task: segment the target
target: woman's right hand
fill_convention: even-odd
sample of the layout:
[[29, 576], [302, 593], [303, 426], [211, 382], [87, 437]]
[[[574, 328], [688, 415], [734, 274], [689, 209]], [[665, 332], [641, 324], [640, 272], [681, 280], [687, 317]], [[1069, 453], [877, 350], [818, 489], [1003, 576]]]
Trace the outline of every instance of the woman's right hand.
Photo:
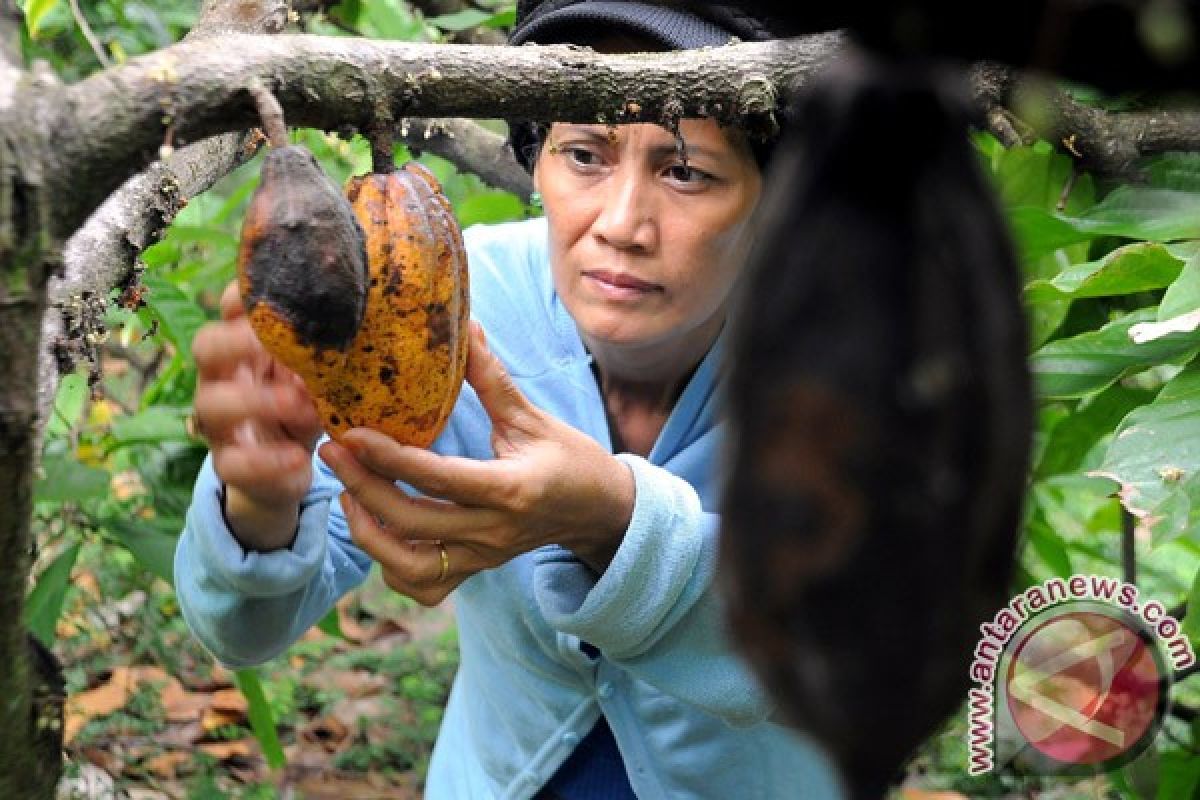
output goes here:
[[234, 280], [221, 297], [221, 320], [202, 327], [193, 341], [193, 352], [199, 372], [194, 404], [196, 428], [209, 444], [215, 470], [225, 485], [225, 516], [234, 534], [248, 550], [271, 550], [289, 546], [294, 537], [301, 502], [312, 481], [311, 455], [321, 432], [321, 423], [309, 393], [300, 377], [273, 358], [262, 345], [251, 328]]

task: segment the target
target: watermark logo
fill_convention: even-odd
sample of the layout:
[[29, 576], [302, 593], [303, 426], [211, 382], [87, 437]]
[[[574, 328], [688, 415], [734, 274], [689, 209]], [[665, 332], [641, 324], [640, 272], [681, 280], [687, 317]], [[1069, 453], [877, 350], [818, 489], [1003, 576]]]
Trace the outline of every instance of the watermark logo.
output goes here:
[[970, 674], [977, 685], [970, 690], [968, 713], [969, 774], [979, 775], [1005, 763], [1020, 762], [1026, 769], [1044, 774], [1092, 772], [1121, 764], [1139, 755], [1152, 741], [1164, 720], [1172, 672], [1192, 666], [1196, 657], [1178, 622], [1157, 602], [1139, 603], [1138, 588], [1111, 578], [1079, 575], [1038, 584], [1017, 596], [982, 627]]

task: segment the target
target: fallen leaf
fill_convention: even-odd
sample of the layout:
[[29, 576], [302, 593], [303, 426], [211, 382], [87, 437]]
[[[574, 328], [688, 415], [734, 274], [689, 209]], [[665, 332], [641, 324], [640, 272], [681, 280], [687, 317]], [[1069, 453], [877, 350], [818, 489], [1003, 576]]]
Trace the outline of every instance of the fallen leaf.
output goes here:
[[108, 681], [94, 688], [69, 697], [66, 704], [66, 720], [64, 728], [64, 742], [69, 743], [91, 719], [108, 715], [123, 708], [140, 685], [151, 682], [169, 685], [177, 682], [158, 666], [119, 666], [114, 668]]
[[221, 761], [237, 758], [250, 758], [255, 754], [256, 750], [255, 744], [251, 738], [232, 741], [208, 743], [204, 743], [197, 746], [200, 751]]
[[245, 715], [237, 712], [231, 712], [223, 711], [213, 708], [209, 708], [203, 714], [201, 718], [201, 725], [204, 731], [211, 734], [213, 731], [226, 726], [239, 724], [245, 720]]
[[176, 778], [180, 766], [189, 761], [191, 754], [183, 751], [166, 751], [144, 762], [143, 766], [145, 770], [164, 780], [170, 780]]
[[313, 688], [326, 691], [335, 691], [347, 697], [360, 697], [373, 696], [387, 691], [390, 682], [387, 676], [363, 670], [346, 670], [323, 667], [305, 676], [305, 684]]
[[334, 753], [343, 749], [343, 744], [348, 744], [349, 730], [345, 724], [335, 716], [323, 716], [313, 720], [301, 730], [300, 735], [304, 741], [320, 746], [326, 753]]
[[246, 714], [248, 710], [248, 703], [241, 691], [235, 688], [218, 690], [211, 695], [211, 704], [214, 709], [225, 712], [242, 714]]
[[190, 692], [184, 689], [179, 685], [174, 685], [164, 690], [161, 700], [167, 721], [172, 722], [187, 722], [201, 718], [202, 714], [212, 705], [212, 696], [206, 693]]
[[965, 795], [952, 791], [932, 791], [917, 789], [907, 788], [902, 790], [902, 800], [970, 800]]
[[98, 581], [93, 572], [86, 569], [76, 569], [72, 575], [72, 583], [83, 592], [97, 599], [101, 598], [101, 592]]

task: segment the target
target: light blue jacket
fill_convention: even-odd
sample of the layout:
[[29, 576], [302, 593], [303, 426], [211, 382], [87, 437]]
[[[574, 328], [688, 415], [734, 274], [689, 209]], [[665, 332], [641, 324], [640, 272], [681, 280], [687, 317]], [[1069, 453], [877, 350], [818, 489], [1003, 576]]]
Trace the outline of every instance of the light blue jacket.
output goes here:
[[[715, 474], [721, 431], [716, 414], [718, 343], [695, 372], [647, 459], [620, 453], [636, 479], [636, 502], [630, 526], [609, 568], [599, 578], [561, 546], [545, 546], [464, 581], [454, 595], [462, 659], [432, 758], [426, 789], [429, 800], [477, 800], [532, 797], [603, 713], [607, 716], [638, 797], [767, 800], [842, 797], [831, 763], [811, 744], [770, 721], [770, 704], [725, 637], [719, 599], [713, 589], [718, 526]], [[227, 530], [219, 505], [220, 483], [207, 461], [198, 481], [175, 563], [177, 589], [185, 618], [200, 641], [227, 665], [257, 664], [282, 652], [367, 574], [370, 559], [352, 544], [338, 499], [341, 484], [317, 457], [315, 479], [302, 507], [298, 536], [289, 550], [246, 553]], [[576, 326], [553, 290], [546, 250], [546, 222], [537, 220], [467, 230], [473, 316], [483, 324], [489, 343], [530, 401], [612, 449], [603, 404]], [[491, 459], [488, 419], [471, 387], [465, 386], [447, 428], [433, 447], [440, 453]], [[581, 639], [601, 651], [595, 660], [579, 649]]]

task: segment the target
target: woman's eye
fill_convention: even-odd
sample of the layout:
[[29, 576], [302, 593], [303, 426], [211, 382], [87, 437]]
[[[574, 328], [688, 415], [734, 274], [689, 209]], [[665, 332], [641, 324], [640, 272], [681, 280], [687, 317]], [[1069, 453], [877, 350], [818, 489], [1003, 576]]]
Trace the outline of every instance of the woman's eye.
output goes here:
[[674, 181], [681, 183], [695, 184], [705, 182], [712, 178], [709, 174], [697, 169], [681, 164], [677, 164], [670, 167], [666, 170], [667, 177]]
[[561, 150], [573, 163], [579, 166], [594, 166], [600, 164], [600, 159], [597, 154], [585, 148], [573, 147], [566, 147]]

